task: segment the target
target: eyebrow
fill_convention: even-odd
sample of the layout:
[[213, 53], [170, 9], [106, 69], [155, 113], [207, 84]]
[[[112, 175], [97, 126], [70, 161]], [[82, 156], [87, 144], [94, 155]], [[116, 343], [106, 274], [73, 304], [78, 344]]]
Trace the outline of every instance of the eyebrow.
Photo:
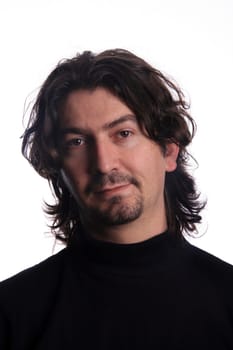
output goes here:
[[[120, 124], [121, 124], [128, 121], [132, 121], [136, 124], [137, 120], [135, 115], [128, 114], [130, 115], [125, 115], [118, 118], [110, 122], [105, 123], [102, 127], [103, 130], [108, 130], [113, 128]], [[83, 128], [77, 127], [69, 127], [65, 128], [61, 128], [60, 133], [63, 135], [71, 133], [72, 134], [87, 134], [87, 130]]]
[[132, 122], [136, 123], [136, 118], [135, 116], [130, 114], [131, 115], [125, 115], [116, 119], [111, 122], [104, 124], [102, 128], [105, 130], [111, 129], [118, 125], [127, 121], [134, 121]]

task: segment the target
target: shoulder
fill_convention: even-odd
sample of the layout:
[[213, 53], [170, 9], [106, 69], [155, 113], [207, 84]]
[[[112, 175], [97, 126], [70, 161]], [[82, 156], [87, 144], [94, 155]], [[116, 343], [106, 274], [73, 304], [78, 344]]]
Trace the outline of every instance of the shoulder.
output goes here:
[[[1, 347], [1, 341], [12, 341], [12, 344], [17, 344], [14, 348], [31, 348], [31, 346], [26, 346], [18, 345], [17, 342], [25, 341], [29, 342], [39, 335], [37, 333], [41, 330], [52, 310], [57, 305], [58, 299], [61, 293], [66, 299], [68, 293], [65, 288], [69, 279], [70, 262], [70, 251], [68, 247], [61, 251], [36, 265], [17, 274], [0, 283], [0, 349]], [[11, 335], [13, 331], [14, 336]]]
[[225, 271], [233, 274], [233, 265], [230, 264], [226, 262], [212, 254], [202, 249], [195, 246], [187, 241], [185, 241], [187, 249], [192, 259], [194, 259], [196, 263], [200, 263], [202, 266], [205, 265], [216, 270]]
[[216, 284], [224, 288], [224, 289], [229, 288], [233, 293], [233, 266], [230, 264], [211, 254], [193, 245], [186, 241], [185, 243], [186, 249], [185, 249], [187, 256], [186, 258], [189, 262], [189, 266], [191, 266], [192, 270], [196, 272], [199, 276], [210, 283]]
[[58, 278], [64, 266], [66, 260], [67, 252], [67, 247], [65, 249], [34, 266], [22, 271], [11, 277], [1, 282], [0, 283], [0, 305], [6, 300], [13, 300], [18, 298], [16, 297], [26, 297], [31, 294], [34, 293], [40, 289], [40, 293], [45, 287], [48, 291], [50, 285], [55, 282]]

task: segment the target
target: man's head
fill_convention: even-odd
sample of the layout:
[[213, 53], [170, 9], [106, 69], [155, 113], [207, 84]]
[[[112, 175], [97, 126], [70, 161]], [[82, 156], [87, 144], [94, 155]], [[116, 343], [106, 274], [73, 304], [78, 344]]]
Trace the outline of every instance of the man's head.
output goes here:
[[190, 232], [195, 230], [195, 224], [201, 220], [199, 213], [203, 206], [198, 200], [194, 181], [186, 171], [187, 159], [186, 147], [192, 141], [195, 125], [187, 111], [187, 107], [180, 90], [160, 72], [152, 67], [140, 58], [127, 51], [118, 49], [103, 52], [97, 55], [87, 52], [60, 63], [47, 79], [41, 89], [33, 108], [29, 125], [25, 132], [23, 142], [23, 152], [39, 174], [48, 179], [52, 184], [57, 201], [55, 205], [48, 206], [47, 212], [52, 215], [54, 220], [52, 228], [56, 231], [57, 237], [68, 242], [71, 235], [76, 230], [81, 221], [86, 222], [90, 219], [102, 222], [106, 225], [123, 224], [137, 219], [148, 207], [156, 213], [164, 202], [167, 222], [169, 230], [178, 233], [185, 231]]
[[[92, 91], [85, 89], [74, 91], [67, 97], [60, 112], [59, 140], [61, 160], [61, 171], [62, 179], [78, 203], [80, 217], [85, 230], [100, 238], [123, 242], [132, 242], [140, 240], [150, 235], [163, 232], [167, 228], [164, 204], [164, 183], [166, 171], [173, 171], [176, 166], [176, 160], [179, 148], [175, 143], [169, 143], [164, 150], [156, 143], [148, 137], [147, 132], [140, 127], [134, 112], [130, 109], [117, 97], [104, 88], [98, 87]], [[129, 223], [130, 225], [121, 227]]]

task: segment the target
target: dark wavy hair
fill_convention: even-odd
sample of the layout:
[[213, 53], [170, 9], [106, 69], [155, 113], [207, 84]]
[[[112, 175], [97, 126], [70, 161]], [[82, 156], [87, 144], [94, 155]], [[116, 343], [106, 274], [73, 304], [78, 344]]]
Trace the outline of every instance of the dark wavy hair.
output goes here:
[[58, 122], [59, 112], [68, 94], [74, 90], [83, 89], [94, 89], [99, 86], [105, 88], [126, 104], [135, 114], [140, 126], [146, 130], [150, 138], [165, 149], [166, 144], [174, 142], [180, 147], [176, 171], [166, 173], [165, 184], [165, 196], [166, 212], [169, 231], [179, 235], [185, 232], [189, 234], [197, 232], [196, 226], [201, 220], [200, 212], [205, 206], [204, 201], [200, 201], [194, 179], [187, 170], [189, 164], [190, 156], [186, 148], [190, 143], [194, 135], [196, 126], [194, 121], [188, 112], [189, 107], [180, 88], [159, 71], [137, 56], [126, 50], [120, 49], [113, 49], [97, 54], [87, 51], [77, 55], [73, 58], [61, 61], [44, 82], [39, 92], [31, 112], [28, 125], [23, 135], [22, 153], [39, 174], [48, 180], [53, 191], [55, 199], [55, 204], [45, 203], [45, 212], [52, 217], [51, 229], [57, 238], [68, 245], [74, 232], [78, 232], [80, 223], [78, 206], [75, 200], [70, 194], [60, 175], [60, 167], [58, 139]]

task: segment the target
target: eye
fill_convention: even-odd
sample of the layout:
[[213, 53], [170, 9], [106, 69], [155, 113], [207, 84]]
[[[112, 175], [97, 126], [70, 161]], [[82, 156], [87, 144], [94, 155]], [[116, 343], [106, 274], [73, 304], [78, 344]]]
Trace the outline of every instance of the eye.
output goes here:
[[77, 137], [75, 138], [73, 138], [65, 142], [65, 146], [69, 148], [70, 147], [78, 147], [82, 145], [83, 145], [84, 141], [85, 143], [84, 139]]
[[122, 138], [126, 138], [132, 135], [132, 132], [129, 130], [123, 130], [119, 132], [120, 137]]

